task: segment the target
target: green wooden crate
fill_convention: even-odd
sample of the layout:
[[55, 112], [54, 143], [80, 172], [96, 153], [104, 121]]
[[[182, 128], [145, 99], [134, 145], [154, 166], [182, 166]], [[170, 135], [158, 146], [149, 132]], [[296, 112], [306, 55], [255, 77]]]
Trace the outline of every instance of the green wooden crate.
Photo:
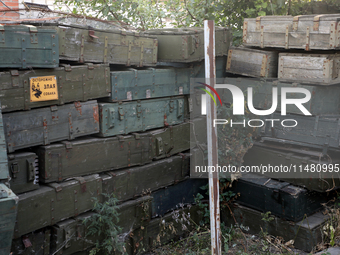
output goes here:
[[189, 178], [185, 180], [173, 185], [168, 186], [151, 193], [152, 198], [153, 196], [152, 207], [152, 217], [161, 217], [165, 214], [172, 210], [178, 209], [188, 204], [193, 204], [198, 193], [206, 193], [200, 188], [208, 184], [208, 179], [189, 179]]
[[[340, 111], [340, 102], [338, 99], [340, 96], [340, 86], [327, 86], [305, 85], [301, 85], [297, 83], [287, 83], [279, 82], [276, 80], [262, 80], [254, 78], [231, 78], [229, 77], [224, 79], [224, 84], [231, 84], [236, 86], [241, 89], [244, 93], [245, 100], [247, 100], [247, 87], [253, 87], [253, 104], [256, 109], [270, 109], [272, 102], [272, 88], [278, 88], [278, 102], [276, 110], [281, 112], [281, 90], [283, 87], [294, 88], [303, 88], [308, 90], [311, 94], [311, 99], [302, 105], [313, 115], [339, 115]], [[217, 89], [217, 91], [221, 97], [224, 104], [232, 104], [232, 96], [229, 90], [225, 89]], [[288, 104], [286, 108], [288, 114], [289, 113], [303, 115], [303, 114], [294, 104]], [[299, 93], [287, 93], [287, 98], [292, 99], [304, 98], [306, 95]]]
[[13, 254], [20, 255], [50, 255], [50, 247], [51, 233], [51, 229], [47, 228], [43, 228], [45, 229], [38, 230], [34, 232], [12, 240], [12, 246], [11, 251]]
[[18, 194], [37, 189], [39, 188], [39, 180], [38, 163], [37, 154], [30, 152], [22, 152], [18, 153], [8, 154], [8, 162], [10, 175], [10, 179], [9, 183], [11, 188], [15, 194]]
[[[135, 133], [131, 135], [105, 138], [85, 138], [39, 147], [37, 153], [39, 160], [39, 168], [40, 177], [39, 181], [46, 183], [56, 181], [60, 181], [68, 177], [77, 176], [117, 169], [149, 163], [154, 159], [162, 158], [182, 152], [194, 147], [194, 143], [190, 141], [190, 130], [194, 125], [188, 122], [182, 124], [143, 133]], [[200, 134], [197, 129], [197, 136], [204, 136], [205, 134]], [[196, 121], [203, 121], [199, 119]]]
[[[64, 255], [73, 254], [77, 252], [83, 251], [91, 247], [99, 240], [103, 240], [105, 238], [101, 235], [88, 235], [87, 226], [82, 222], [95, 214], [91, 212], [87, 212], [78, 216], [78, 217], [68, 219], [55, 224], [52, 228], [51, 248], [51, 252], [57, 255], [62, 254]], [[118, 227], [122, 227], [122, 233], [128, 234], [131, 231], [144, 224], [144, 221], [149, 221], [151, 217], [150, 213], [151, 211], [151, 204], [152, 197], [148, 196], [146, 196], [126, 202], [122, 204], [118, 205], [119, 221], [113, 219]]]
[[302, 186], [309, 190], [320, 192], [325, 192], [329, 190], [335, 189], [340, 186], [340, 181], [336, 172], [330, 173], [306, 172], [307, 171], [300, 172], [299, 166], [301, 165], [303, 169], [307, 166], [313, 165], [332, 164], [340, 164], [340, 160], [335, 156], [323, 158], [321, 152], [316, 152], [308, 148], [296, 148], [280, 146], [275, 145], [273, 146], [266, 143], [257, 143], [245, 154], [243, 166], [257, 166], [264, 165], [281, 166], [279, 165], [288, 166], [296, 166], [297, 171], [293, 173], [282, 173], [274, 173], [266, 172], [265, 175], [272, 178], [288, 182], [294, 185]]
[[121, 100], [125, 101], [152, 98], [174, 96], [186, 94], [190, 94], [190, 79], [193, 75], [193, 68], [181, 68], [159, 67], [157, 68], [135, 69], [126, 69], [115, 71], [111, 71], [111, 82], [112, 92], [111, 97], [107, 100], [112, 102]]
[[23, 111], [3, 114], [3, 119], [8, 152], [12, 152], [15, 150], [38, 145], [48, 144], [52, 142], [75, 138], [99, 132], [99, 118], [97, 101], [88, 101], [86, 102], [76, 102], [73, 104], [68, 104], [61, 106], [54, 106], [36, 109], [27, 112]]
[[17, 215], [18, 207], [18, 197], [4, 184], [0, 182], [0, 241], [0, 255], [6, 255], [10, 254], [11, 245], [11, 241], [14, 233], [15, 221]]
[[[317, 147], [326, 149], [331, 148], [339, 149], [340, 145], [339, 129], [340, 115], [330, 116], [303, 116], [288, 114], [285, 117], [278, 113], [275, 113], [269, 116], [264, 116], [264, 118], [275, 119], [274, 125], [267, 121], [262, 128], [259, 129], [261, 137], [266, 138], [284, 139], [288, 144], [291, 140], [291, 144], [298, 143], [304, 144], [307, 146]], [[288, 128], [281, 125], [281, 122], [285, 119], [291, 119], [296, 121], [297, 125], [294, 127]], [[295, 125], [294, 121], [286, 121], [286, 125]]]
[[[196, 27], [192, 28], [168, 29], [170, 28], [148, 30], [143, 33], [146, 35], [156, 36], [158, 40], [158, 62], [190, 62], [199, 61], [204, 59], [204, 29]], [[215, 55], [220, 56], [227, 55], [229, 47], [231, 43], [231, 31], [229, 28], [215, 27]]]
[[99, 103], [100, 121], [100, 129], [99, 136], [104, 137], [131, 133], [132, 132], [143, 131], [182, 123], [188, 114], [185, 112], [188, 108], [188, 101], [186, 97], [182, 96], [181, 97], [153, 99], [120, 103]]
[[[0, 98], [2, 105], [2, 111], [6, 112], [22, 110], [28, 110], [34, 108], [55, 105], [60, 105], [76, 101], [86, 101], [90, 99], [95, 99], [110, 96], [111, 91], [109, 73], [109, 66], [104, 64], [96, 64], [86, 63], [88, 64], [75, 66], [65, 65], [52, 69], [38, 69], [21, 71], [15, 70], [0, 72]], [[51, 95], [51, 93], [56, 93]]]
[[185, 153], [183, 156], [173, 156], [169, 158], [156, 161], [143, 166], [135, 167], [117, 171], [112, 171], [101, 175], [103, 182], [103, 193], [114, 193], [119, 200], [124, 201], [131, 199], [137, 196], [141, 196], [145, 192], [149, 192], [166, 187], [184, 179], [189, 173], [189, 164], [190, 154]]
[[56, 223], [64, 219], [76, 216], [93, 208], [93, 202], [91, 198], [96, 197], [101, 201], [102, 185], [102, 180], [97, 174], [81, 177], [75, 177], [74, 179], [59, 183], [52, 183], [47, 186], [41, 186], [39, 189], [19, 195], [18, 211], [16, 225], [14, 234], [14, 238], [18, 238], [23, 235], [28, 233]]
[[59, 66], [59, 43], [57, 31], [53, 29], [45, 28], [39, 28], [27, 25], [0, 25], [0, 68], [36, 68], [34, 67], [43, 68], [54, 68]]
[[326, 203], [330, 198], [325, 194], [316, 192], [311, 192], [303, 188], [291, 185], [287, 182], [282, 182], [263, 176], [258, 176], [254, 174], [243, 174], [241, 178], [234, 182], [231, 189], [235, 194], [239, 193], [240, 195], [236, 200], [237, 203], [265, 212], [269, 211], [274, 215], [287, 220], [295, 222], [302, 220], [305, 215], [309, 216], [323, 208], [322, 203]]
[[25, 23], [51, 28], [57, 30], [59, 37], [59, 51], [61, 60], [76, 61], [82, 63], [86, 62], [118, 64], [138, 66], [151, 66], [156, 65], [157, 59], [157, 48], [158, 43], [156, 38], [139, 34], [138, 32], [127, 31], [116, 26], [108, 22], [89, 20], [83, 18], [63, 17], [55, 17], [51, 18], [44, 18], [22, 21]]
[[236, 204], [232, 204], [231, 207], [233, 214], [232, 216], [227, 206], [226, 210], [221, 211], [221, 222], [224, 222], [226, 226], [235, 225], [235, 219], [238, 225], [242, 225], [250, 229], [245, 233], [254, 234], [259, 234], [261, 230], [266, 230], [270, 235], [283, 237], [285, 242], [292, 240], [294, 240], [294, 247], [307, 252], [311, 252], [312, 249], [323, 240], [322, 233], [322, 229], [328, 217], [320, 212], [314, 214], [299, 222], [295, 223], [275, 217], [272, 221], [268, 222], [263, 220], [262, 212]]

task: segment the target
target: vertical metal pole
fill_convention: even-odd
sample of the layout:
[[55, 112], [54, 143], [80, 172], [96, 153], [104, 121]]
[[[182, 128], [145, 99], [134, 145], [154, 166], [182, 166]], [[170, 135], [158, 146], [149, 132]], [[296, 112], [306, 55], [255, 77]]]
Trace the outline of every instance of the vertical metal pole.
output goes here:
[[[221, 249], [221, 240], [220, 217], [219, 190], [219, 185], [218, 172], [209, 173], [209, 199], [210, 219], [211, 241], [211, 251], [213, 255], [218, 255], [222, 254]], [[204, 42], [205, 64], [205, 71], [206, 83], [215, 88], [215, 74], [216, 70], [215, 65], [215, 25], [213, 20], [204, 20]], [[208, 166], [214, 166], [217, 171], [218, 158], [217, 143], [217, 129], [213, 127], [213, 120], [216, 119], [216, 109], [213, 100], [209, 97], [207, 97], [207, 131], [208, 153]]]

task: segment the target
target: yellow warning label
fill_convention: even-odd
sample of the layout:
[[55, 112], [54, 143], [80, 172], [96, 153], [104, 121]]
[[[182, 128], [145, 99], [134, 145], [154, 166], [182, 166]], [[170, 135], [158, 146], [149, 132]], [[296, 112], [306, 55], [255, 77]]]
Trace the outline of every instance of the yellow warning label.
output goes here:
[[58, 92], [56, 76], [43, 76], [39, 77], [31, 77], [30, 80], [30, 101], [33, 102], [44, 101], [57, 100], [58, 98]]

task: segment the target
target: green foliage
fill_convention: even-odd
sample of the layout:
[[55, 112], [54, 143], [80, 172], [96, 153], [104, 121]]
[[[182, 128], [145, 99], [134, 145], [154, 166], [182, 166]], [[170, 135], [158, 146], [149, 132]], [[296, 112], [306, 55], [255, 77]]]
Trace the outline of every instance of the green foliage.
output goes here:
[[220, 0], [218, 1], [210, 0], [132, 0], [128, 1], [120, 0], [55, 0], [56, 5], [66, 4], [73, 13], [122, 22], [124, 22], [140, 30], [145, 30], [155, 28], [162, 28], [169, 24], [177, 28], [184, 27], [203, 26], [203, 21], [206, 19], [214, 20], [216, 25], [221, 26], [228, 26], [232, 28], [234, 37], [234, 44], [237, 45], [241, 44], [243, 22], [244, 18], [253, 18], [258, 16], [273, 15], [295, 15], [319, 13], [323, 11], [328, 13], [333, 12], [340, 12], [340, 2], [336, 0], [313, 1], [307, 0], [256, 0], [252, 1], [248, 0]]
[[104, 203], [99, 202], [97, 198], [93, 198], [94, 202], [94, 206], [93, 210], [95, 213], [89, 218], [85, 219], [83, 223], [87, 226], [88, 231], [86, 236], [97, 236], [103, 238], [97, 238], [95, 245], [96, 246], [90, 250], [90, 255], [101, 254], [105, 255], [112, 254], [115, 252], [125, 253], [123, 245], [119, 240], [119, 235], [122, 229], [115, 224], [119, 221], [119, 214], [117, 211], [118, 206], [117, 205], [118, 199], [115, 198], [113, 194], [110, 195], [106, 194], [102, 194], [106, 198]]

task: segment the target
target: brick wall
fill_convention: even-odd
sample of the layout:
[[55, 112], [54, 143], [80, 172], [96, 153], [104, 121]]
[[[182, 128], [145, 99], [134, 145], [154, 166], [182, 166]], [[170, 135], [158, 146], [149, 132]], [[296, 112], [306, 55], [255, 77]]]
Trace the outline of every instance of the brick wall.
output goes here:
[[[1, 9], [0, 15], [0, 19], [3, 18], [9, 18], [16, 19], [20, 18], [20, 17], [19, 13], [11, 11], [9, 11], [9, 8], [14, 9], [18, 9], [19, 7], [19, 0], [1, 0], [0, 3], [0, 11]], [[7, 5], [8, 7], [4, 6]], [[6, 12], [3, 12], [4, 11]]]

